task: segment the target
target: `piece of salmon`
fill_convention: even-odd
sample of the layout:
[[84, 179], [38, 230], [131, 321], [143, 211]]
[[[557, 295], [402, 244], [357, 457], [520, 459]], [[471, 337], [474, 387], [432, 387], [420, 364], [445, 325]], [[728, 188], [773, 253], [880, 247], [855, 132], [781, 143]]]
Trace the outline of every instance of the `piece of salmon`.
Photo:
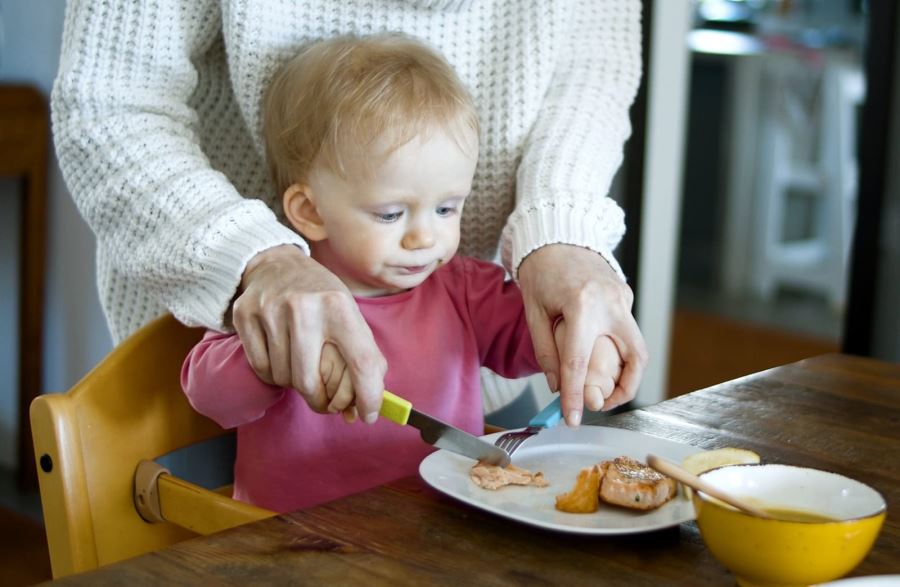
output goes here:
[[470, 471], [470, 477], [475, 484], [484, 489], [495, 490], [510, 485], [545, 487], [549, 484], [541, 472], [534, 473], [510, 464], [506, 467], [478, 462]]
[[676, 496], [677, 487], [675, 481], [634, 459], [626, 456], [620, 456], [611, 461], [603, 461], [600, 465], [604, 473], [600, 486], [599, 495], [604, 502], [632, 509], [647, 510], [659, 507]]

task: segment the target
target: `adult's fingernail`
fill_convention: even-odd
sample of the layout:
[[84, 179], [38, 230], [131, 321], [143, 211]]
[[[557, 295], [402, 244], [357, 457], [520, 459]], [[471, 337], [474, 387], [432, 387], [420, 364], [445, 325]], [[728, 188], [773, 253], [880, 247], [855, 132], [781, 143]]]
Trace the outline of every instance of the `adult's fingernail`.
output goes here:
[[547, 381], [551, 392], [555, 392], [558, 391], [558, 381], [555, 373], [550, 372], [546, 374]]
[[367, 414], [363, 417], [364, 421], [368, 424], [372, 424], [376, 422], [378, 417], [378, 413], [374, 412], [372, 412]]
[[579, 426], [581, 422], [581, 418], [582, 414], [580, 410], [570, 410], [567, 415], [566, 421], [569, 427], [575, 427]]

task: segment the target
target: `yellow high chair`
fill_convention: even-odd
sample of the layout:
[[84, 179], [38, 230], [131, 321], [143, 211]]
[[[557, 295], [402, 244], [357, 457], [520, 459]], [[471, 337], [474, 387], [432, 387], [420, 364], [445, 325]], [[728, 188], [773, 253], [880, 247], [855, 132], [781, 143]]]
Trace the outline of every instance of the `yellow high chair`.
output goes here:
[[192, 410], [181, 389], [179, 379], [181, 365], [189, 349], [200, 339], [201, 330], [184, 327], [168, 314], [143, 327], [120, 345], [67, 393], [42, 395], [33, 400], [30, 411], [43, 512], [54, 579], [84, 571], [158, 549], [196, 535], [210, 533], [275, 515], [274, 513], [230, 499], [230, 486], [212, 491], [176, 478], [151, 460], [173, 451], [229, 432]]

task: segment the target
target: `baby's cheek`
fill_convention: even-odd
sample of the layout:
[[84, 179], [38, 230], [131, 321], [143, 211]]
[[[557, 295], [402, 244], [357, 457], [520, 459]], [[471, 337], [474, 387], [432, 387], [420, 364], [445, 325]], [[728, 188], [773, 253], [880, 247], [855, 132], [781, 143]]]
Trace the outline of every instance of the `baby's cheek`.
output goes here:
[[383, 257], [381, 249], [377, 243], [373, 242], [368, 246], [362, 245], [354, 247], [352, 254], [353, 262], [370, 274], [378, 273], [385, 260]]

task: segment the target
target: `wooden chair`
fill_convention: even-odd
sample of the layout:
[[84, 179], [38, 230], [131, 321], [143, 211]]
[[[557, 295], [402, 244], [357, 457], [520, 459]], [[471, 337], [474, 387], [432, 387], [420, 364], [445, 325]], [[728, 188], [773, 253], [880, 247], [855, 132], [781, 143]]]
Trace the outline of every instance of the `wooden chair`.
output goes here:
[[201, 331], [180, 325], [172, 316], [163, 316], [141, 329], [120, 345], [67, 393], [42, 395], [33, 400], [30, 410], [43, 511], [54, 579], [155, 550], [199, 534], [207, 534], [274, 515], [268, 511], [233, 500], [222, 490], [211, 491], [174, 477], [151, 459], [229, 432], [192, 410], [181, 389], [179, 378], [181, 364], [189, 349], [200, 339]]

